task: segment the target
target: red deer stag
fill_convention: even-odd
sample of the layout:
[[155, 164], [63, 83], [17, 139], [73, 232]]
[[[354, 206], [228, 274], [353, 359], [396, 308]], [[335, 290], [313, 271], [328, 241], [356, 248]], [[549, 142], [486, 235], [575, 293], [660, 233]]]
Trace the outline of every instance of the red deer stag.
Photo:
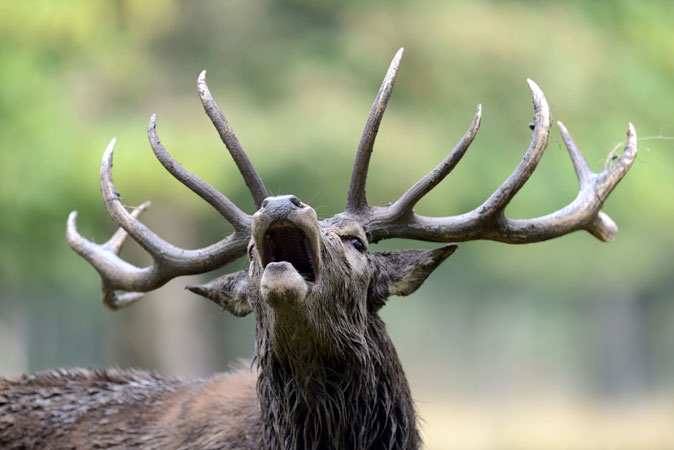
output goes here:
[[[535, 112], [531, 142], [519, 166], [487, 200], [472, 211], [453, 217], [427, 217], [416, 213], [413, 206], [455, 167], [477, 134], [481, 118], [480, 106], [467, 132], [444, 160], [389, 206], [370, 206], [365, 195], [366, 177], [376, 135], [396, 77], [403, 49], [394, 57], [370, 112], [357, 152], [344, 212], [319, 222], [315, 210], [292, 195], [268, 197], [267, 190], [223, 114], [214, 102], [202, 72], [198, 80], [198, 91], [206, 111], [236, 163], [255, 201], [257, 212], [249, 216], [218, 191], [182, 167], [169, 155], [156, 134], [155, 115], [149, 120], [149, 140], [156, 157], [170, 173], [216, 209], [235, 229], [222, 241], [198, 250], [184, 250], [164, 241], [137, 219], [147, 203], [128, 213], [114, 187], [111, 175], [114, 139], [104, 152], [99, 179], [106, 208], [120, 228], [107, 243], [97, 244], [82, 237], [76, 229], [76, 212], [71, 213], [67, 223], [67, 239], [72, 248], [96, 268], [102, 279], [102, 300], [112, 311], [127, 306], [175, 277], [212, 271], [248, 253], [249, 268], [188, 289], [206, 297], [239, 317], [253, 312], [256, 322], [255, 374], [241, 370], [196, 380], [165, 378], [134, 370], [56, 370], [0, 381], [0, 448], [58, 448], [363, 449], [415, 449], [421, 446], [414, 406], [401, 364], [378, 312], [391, 295], [405, 296], [414, 292], [437, 266], [458, 248], [453, 242], [483, 239], [520, 244], [547, 240], [583, 229], [603, 241], [610, 241], [618, 233], [615, 223], [599, 209], [634, 161], [637, 151], [636, 131], [630, 123], [624, 152], [616, 162], [597, 174], [592, 171], [564, 126], [557, 122], [579, 180], [579, 193], [571, 203], [546, 216], [523, 220], [509, 219], [503, 211], [533, 172], [547, 145], [551, 123], [550, 109], [540, 88], [529, 79]], [[436, 249], [369, 253], [368, 245], [391, 237], [450, 243]], [[118, 252], [128, 234], [152, 256], [152, 265], [140, 268], [119, 259]]]

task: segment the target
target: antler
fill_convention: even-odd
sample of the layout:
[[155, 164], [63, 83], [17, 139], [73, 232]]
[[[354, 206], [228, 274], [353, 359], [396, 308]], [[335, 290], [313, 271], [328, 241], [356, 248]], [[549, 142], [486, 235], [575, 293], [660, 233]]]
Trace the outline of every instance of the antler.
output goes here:
[[[167, 151], [161, 143], [156, 132], [156, 116], [152, 115], [148, 129], [148, 135], [153, 152], [162, 165], [177, 179], [210, 204], [234, 227], [234, 232], [222, 240], [205, 248], [188, 250], [177, 247], [163, 240], [138, 220], [138, 216], [150, 205], [148, 201], [130, 213], [126, 209], [114, 187], [111, 171], [115, 139], [111, 140], [103, 155], [100, 174], [100, 182], [104, 203], [109, 214], [120, 227], [110, 240], [102, 244], [97, 244], [82, 237], [76, 229], [77, 212], [73, 211], [67, 220], [66, 237], [71, 247], [95, 267], [102, 279], [102, 298], [105, 305], [112, 310], [120, 309], [140, 299], [144, 293], [159, 287], [177, 276], [202, 273], [218, 268], [243, 255], [250, 238], [251, 216], [242, 211], [224, 195], [179, 164]], [[260, 203], [266, 195], [266, 190], [259, 176], [229, 124], [213, 100], [206, 84], [204, 70], [198, 78], [198, 89], [204, 108], [218, 130], [243, 176], [256, 204]], [[117, 256], [128, 234], [152, 256], [152, 265], [140, 269]], [[125, 293], [116, 293], [117, 289]]]
[[551, 121], [549, 107], [542, 91], [532, 80], [527, 80], [532, 93], [535, 112], [532, 138], [529, 147], [517, 168], [485, 202], [470, 212], [450, 217], [428, 217], [416, 214], [413, 209], [418, 201], [444, 179], [465, 153], [478, 131], [481, 119], [481, 104], [477, 108], [477, 112], [468, 130], [457, 145], [443, 161], [402, 195], [396, 202], [386, 207], [376, 207], [368, 204], [365, 197], [365, 181], [375, 136], [393, 85], [402, 53], [402, 48], [393, 60], [371, 111], [356, 157], [345, 212], [360, 221], [365, 228], [371, 243], [390, 238], [404, 238], [440, 242], [455, 242], [484, 239], [517, 244], [543, 241], [583, 229], [605, 242], [611, 241], [617, 233], [617, 227], [611, 218], [600, 210], [605, 200], [630, 168], [637, 154], [636, 132], [632, 124], [628, 125], [627, 142], [623, 153], [616, 163], [607, 167], [599, 173], [593, 173], [563, 123], [557, 123], [570, 155], [579, 183], [579, 193], [571, 203], [551, 214], [533, 219], [511, 219], [505, 216], [505, 208], [533, 173], [548, 143]]
[[374, 142], [397, 76], [397, 74], [404, 49], [400, 48], [394, 57], [391, 63], [373, 104], [370, 113], [360, 140], [352, 172], [345, 211], [349, 213], [358, 215], [362, 211], [368, 209], [368, 206], [365, 193], [365, 188], [370, 158], [373, 151]]
[[203, 69], [198, 78], [198, 91], [205, 111], [211, 120], [229, 151], [253, 197], [256, 207], [260, 208], [262, 202], [268, 195], [265, 187], [255, 168], [241, 145], [232, 128], [215, 102], [206, 83], [205, 77], [207, 72]]

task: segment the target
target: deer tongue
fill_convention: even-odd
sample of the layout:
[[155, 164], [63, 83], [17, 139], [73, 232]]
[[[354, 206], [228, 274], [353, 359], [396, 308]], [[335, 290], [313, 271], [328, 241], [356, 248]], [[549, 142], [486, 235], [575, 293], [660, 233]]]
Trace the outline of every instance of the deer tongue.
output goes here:
[[261, 280], [260, 288], [263, 299], [272, 307], [281, 307], [285, 305], [300, 304], [304, 299], [308, 292], [308, 287], [307, 283], [303, 277], [293, 266], [290, 262], [284, 261], [279, 262], [271, 262], [266, 265]]

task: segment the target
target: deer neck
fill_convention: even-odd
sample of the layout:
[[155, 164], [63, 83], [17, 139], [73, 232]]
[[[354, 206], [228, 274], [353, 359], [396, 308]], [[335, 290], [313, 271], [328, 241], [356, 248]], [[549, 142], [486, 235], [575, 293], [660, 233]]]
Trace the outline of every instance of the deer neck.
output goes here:
[[365, 340], [361, 342], [353, 342], [339, 353], [317, 354], [311, 357], [293, 358], [275, 351], [269, 340], [258, 336], [257, 361], [260, 367], [258, 390], [264, 430], [263, 439], [267, 448], [318, 449], [352, 448], [357, 449], [415, 449], [421, 445], [416, 425], [416, 418], [408, 384], [395, 350], [380, 318], [374, 314], [370, 317]]

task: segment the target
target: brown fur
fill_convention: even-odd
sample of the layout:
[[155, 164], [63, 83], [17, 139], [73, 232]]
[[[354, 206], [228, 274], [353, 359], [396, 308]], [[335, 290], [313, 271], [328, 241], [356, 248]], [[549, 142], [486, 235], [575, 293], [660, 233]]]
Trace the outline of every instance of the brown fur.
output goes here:
[[257, 377], [249, 369], [242, 368], [206, 379], [190, 380], [159, 377], [144, 371], [96, 370], [57, 370], [22, 376], [13, 380], [0, 379], [0, 449], [78, 449], [101, 448], [185, 449], [189, 448], [244, 449], [260, 448], [261, 436], [260, 416], [255, 386]]

